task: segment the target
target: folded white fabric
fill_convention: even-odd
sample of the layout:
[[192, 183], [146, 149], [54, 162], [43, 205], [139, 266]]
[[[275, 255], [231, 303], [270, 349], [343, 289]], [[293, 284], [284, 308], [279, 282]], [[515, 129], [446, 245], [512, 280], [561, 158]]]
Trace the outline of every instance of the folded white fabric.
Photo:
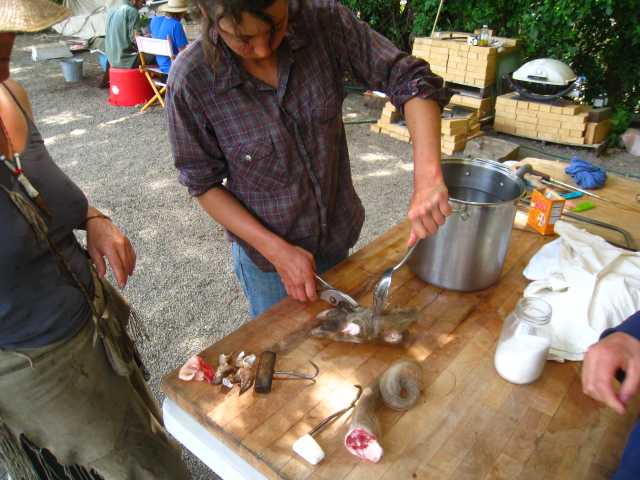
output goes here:
[[546, 245], [535, 254], [523, 272], [526, 278], [532, 281], [525, 290], [524, 297], [540, 297], [552, 306], [553, 311], [551, 323], [553, 335], [549, 358], [557, 361], [582, 359], [587, 348], [597, 340], [604, 329], [616, 326], [640, 309], [640, 254], [624, 250], [610, 245], [602, 238], [563, 221], [557, 221], [555, 228], [560, 238]]

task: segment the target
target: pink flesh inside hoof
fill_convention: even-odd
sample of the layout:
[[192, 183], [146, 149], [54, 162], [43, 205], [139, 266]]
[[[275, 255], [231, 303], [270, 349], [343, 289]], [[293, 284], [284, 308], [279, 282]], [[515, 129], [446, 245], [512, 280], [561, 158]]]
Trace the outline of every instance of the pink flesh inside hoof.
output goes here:
[[367, 430], [362, 428], [357, 428], [350, 431], [345, 438], [345, 445], [349, 452], [365, 460], [375, 463], [379, 462], [383, 454], [383, 450], [376, 437]]
[[179, 371], [179, 378], [185, 381], [189, 381], [193, 380], [198, 381], [204, 381], [208, 383], [212, 382], [214, 374], [213, 368], [203, 359], [196, 355], [188, 360]]
[[342, 331], [342, 333], [347, 334], [345, 335], [357, 336], [359, 335], [361, 330], [359, 325], [358, 325], [354, 323], [350, 323], [346, 325]]

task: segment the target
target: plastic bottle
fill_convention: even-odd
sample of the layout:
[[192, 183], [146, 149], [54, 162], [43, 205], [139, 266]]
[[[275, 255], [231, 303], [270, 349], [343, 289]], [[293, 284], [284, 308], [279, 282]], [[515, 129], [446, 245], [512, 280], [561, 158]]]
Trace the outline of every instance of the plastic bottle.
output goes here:
[[479, 42], [479, 46], [481, 46], [486, 47], [490, 45], [490, 36], [491, 38], [490, 32], [487, 25], [483, 25], [483, 26], [480, 32]]
[[540, 298], [523, 298], [505, 320], [494, 358], [494, 365], [499, 375], [509, 382], [516, 384], [525, 384], [532, 383], [540, 377], [543, 371], [551, 344], [551, 329], [549, 324], [552, 312], [549, 304]]

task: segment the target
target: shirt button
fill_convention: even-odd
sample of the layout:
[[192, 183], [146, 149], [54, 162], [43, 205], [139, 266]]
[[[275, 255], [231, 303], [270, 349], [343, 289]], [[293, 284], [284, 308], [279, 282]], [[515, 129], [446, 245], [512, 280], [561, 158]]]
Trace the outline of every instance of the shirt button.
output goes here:
[[244, 159], [246, 162], [250, 162], [252, 159], [251, 155], [250, 154], [246, 154], [244, 157]]

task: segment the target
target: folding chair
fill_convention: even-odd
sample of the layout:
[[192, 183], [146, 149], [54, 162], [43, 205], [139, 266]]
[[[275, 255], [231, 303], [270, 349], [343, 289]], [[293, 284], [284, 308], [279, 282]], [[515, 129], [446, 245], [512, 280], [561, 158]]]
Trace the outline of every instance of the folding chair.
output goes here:
[[156, 102], [160, 102], [164, 109], [165, 104], [163, 98], [167, 88], [166, 81], [166, 74], [161, 71], [157, 65], [147, 65], [145, 59], [145, 54], [156, 55], [161, 55], [170, 57], [172, 61], [175, 60], [170, 39], [158, 39], [142, 36], [136, 36], [136, 41], [139, 54], [140, 64], [139, 68], [144, 74], [156, 94], [142, 107], [141, 111], [144, 111]]

